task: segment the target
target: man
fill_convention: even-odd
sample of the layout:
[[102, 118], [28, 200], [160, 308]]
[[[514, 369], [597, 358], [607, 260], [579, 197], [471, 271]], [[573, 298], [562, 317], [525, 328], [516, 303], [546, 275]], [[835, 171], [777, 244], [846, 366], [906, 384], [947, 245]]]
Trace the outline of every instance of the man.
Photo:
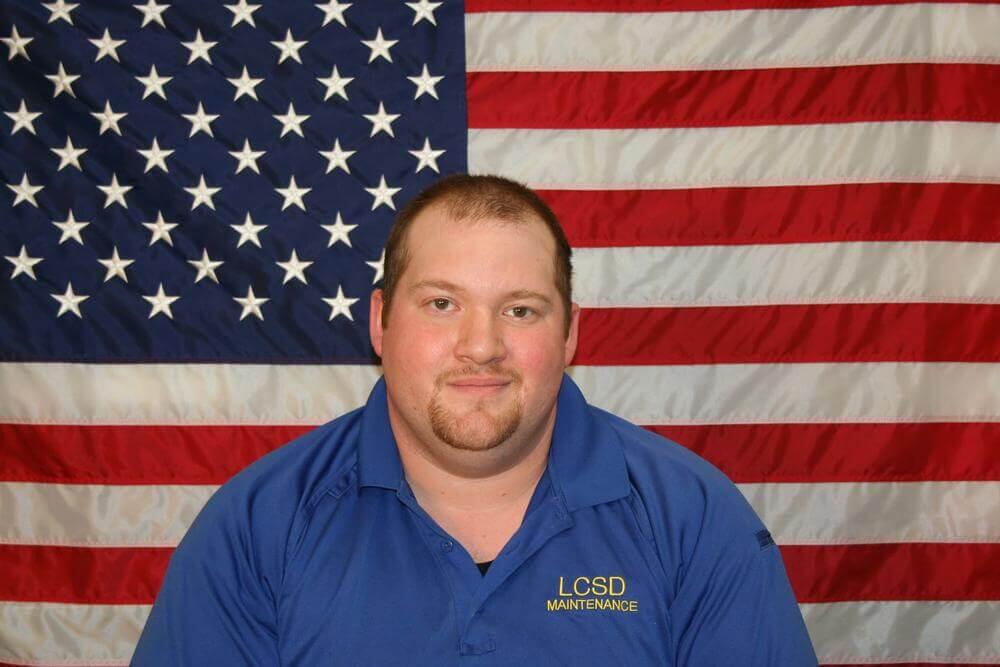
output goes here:
[[230, 481], [210, 500], [176, 551], [134, 657], [135, 665], [555, 665], [805, 666], [817, 664], [777, 550], [765, 529], [730, 481], [691, 452], [588, 405], [565, 371], [577, 344], [579, 309], [570, 299], [570, 248], [552, 212], [527, 188], [497, 177], [452, 176], [427, 189], [402, 211], [386, 246], [384, 289], [371, 297], [370, 334], [385, 373], [364, 407], [329, 423], [259, 461]]

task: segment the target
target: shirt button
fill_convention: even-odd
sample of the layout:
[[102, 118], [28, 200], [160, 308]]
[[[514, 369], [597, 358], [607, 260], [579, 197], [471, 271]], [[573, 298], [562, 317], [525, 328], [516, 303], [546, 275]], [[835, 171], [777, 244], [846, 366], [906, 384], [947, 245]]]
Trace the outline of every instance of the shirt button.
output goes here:
[[450, 552], [453, 548], [454, 545], [452, 541], [445, 540], [441, 542], [440, 546], [441, 546], [442, 551], [446, 552]]

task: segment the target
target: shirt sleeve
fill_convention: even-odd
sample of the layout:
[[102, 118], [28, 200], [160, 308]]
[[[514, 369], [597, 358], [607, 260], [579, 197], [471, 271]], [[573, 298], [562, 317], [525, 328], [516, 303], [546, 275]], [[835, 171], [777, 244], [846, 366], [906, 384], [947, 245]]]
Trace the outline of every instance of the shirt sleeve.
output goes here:
[[204, 665], [279, 665], [276, 637], [275, 605], [267, 578], [263, 572], [253, 546], [249, 522], [243, 519], [248, 511], [224, 492], [225, 486], [206, 505], [172, 556], [166, 575], [130, 664], [140, 667]]
[[756, 534], [740, 535], [721, 548], [699, 550], [687, 569], [672, 608], [672, 617], [676, 640], [677, 664], [682, 667], [720, 667], [738, 664], [748, 667], [816, 667], [817, 659], [783, 565], [778, 548], [764, 529]]

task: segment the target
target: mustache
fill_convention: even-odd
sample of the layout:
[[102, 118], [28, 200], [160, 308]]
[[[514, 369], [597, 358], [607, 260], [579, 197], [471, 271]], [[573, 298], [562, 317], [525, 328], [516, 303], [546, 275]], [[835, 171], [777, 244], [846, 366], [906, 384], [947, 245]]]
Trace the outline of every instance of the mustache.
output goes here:
[[486, 377], [506, 380], [515, 383], [520, 383], [522, 380], [522, 376], [517, 370], [498, 367], [465, 367], [463, 368], [447, 371], [437, 376], [436, 380], [436, 384], [440, 386], [450, 381], [467, 377]]

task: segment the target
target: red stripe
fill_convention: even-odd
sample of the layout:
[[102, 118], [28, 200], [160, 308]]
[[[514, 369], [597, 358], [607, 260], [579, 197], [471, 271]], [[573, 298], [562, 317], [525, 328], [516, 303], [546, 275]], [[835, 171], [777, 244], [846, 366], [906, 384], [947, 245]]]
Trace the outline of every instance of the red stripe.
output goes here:
[[[827, 546], [781, 546], [781, 553], [799, 602], [828, 602], [860, 600], [1000, 600], [1000, 570], [994, 566], [1000, 559], [1000, 544], [934, 544], [845, 545]], [[0, 599], [12, 601], [33, 601], [93, 604], [152, 604], [163, 577], [172, 550], [143, 548], [84, 548], [0, 545], [0, 570], [6, 574], [0, 580]]]
[[851, 601], [928, 600], [1000, 600], [1000, 544], [977, 544], [905, 543], [896, 544], [821, 546], [781, 546], [781, 554], [798, 601], [802, 603]]
[[[647, 426], [651, 430], [681, 443], [705, 457], [738, 482], [901, 481], [938, 480], [1000, 480], [1000, 459], [993, 450], [1000, 439], [1000, 423], [894, 423], [890, 424], [753, 424], [682, 426]], [[265, 452], [285, 442], [287, 433], [268, 427], [233, 427], [228, 435], [223, 427], [105, 427], [0, 425], [0, 442], [5, 443], [0, 460], [0, 478], [4, 481], [92, 484], [220, 484]]]
[[0, 424], [0, 480], [61, 483], [164, 484], [220, 484], [254, 460], [309, 429], [302, 426], [97, 426]]
[[25, 602], [32, 601], [93, 604], [151, 604], [155, 598], [173, 549], [169, 548], [97, 548], [7, 545], [0, 545], [0, 600]]
[[641, 72], [483, 72], [467, 74], [469, 128], [649, 128], [805, 124], [874, 121], [921, 121], [944, 120], [995, 122], [1000, 119], [1000, 66], [979, 64], [890, 64], [882, 65], [815, 68]]
[[[773, 9], [807, 9], [848, 6], [912, 4], [912, 0], [466, 0], [465, 13], [502, 12], [621, 12], [689, 11]], [[991, 4], [996, 0], [965, 0], [964, 4]], [[930, 3], [952, 4], [956, 0], [929, 0]]]
[[721, 469], [736, 483], [784, 482], [987, 481], [1000, 480], [1000, 458], [995, 451], [1000, 439], [1000, 422], [984, 423], [874, 423], [810, 424], [749, 424], [682, 426], [646, 426], [651, 430], [686, 446]]
[[578, 365], [642, 365], [748, 363], [929, 361], [1000, 362], [1000, 305], [956, 304], [830, 304], [691, 308], [632, 308], [586, 309], [581, 312], [579, 344], [574, 363]]
[[1000, 241], [1000, 185], [944, 183], [886, 183], [746, 188], [717, 188], [666, 190], [579, 191], [551, 190], [539, 192], [562, 222], [571, 244], [577, 247], [703, 245], [870, 241]]

